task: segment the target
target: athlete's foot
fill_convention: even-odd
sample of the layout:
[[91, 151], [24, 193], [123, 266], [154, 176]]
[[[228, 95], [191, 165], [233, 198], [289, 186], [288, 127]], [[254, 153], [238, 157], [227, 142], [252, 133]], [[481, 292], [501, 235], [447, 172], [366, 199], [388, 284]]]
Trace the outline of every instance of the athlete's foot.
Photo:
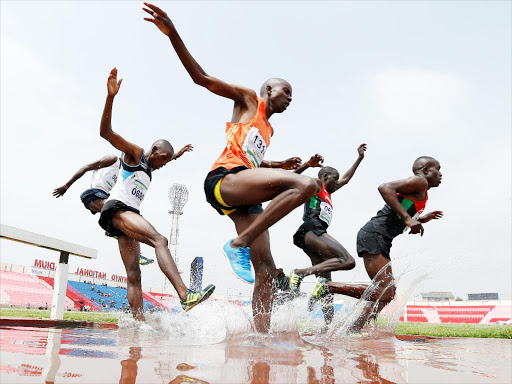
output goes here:
[[142, 266], [150, 264], [154, 262], [154, 259], [150, 259], [145, 257], [141, 254], [139, 256], [139, 265], [143, 265]]
[[252, 273], [250, 259], [250, 247], [242, 248], [243, 247], [233, 248], [231, 245], [234, 240], [230, 240], [224, 245], [223, 252], [228, 259], [230, 263], [232, 270], [236, 276], [245, 282], [252, 284], [255, 281]]
[[207, 287], [200, 291], [193, 291], [188, 288], [185, 299], [181, 300], [181, 305], [184, 310], [188, 311], [194, 307], [198, 304], [204, 301], [209, 298], [216, 288], [211, 284], [207, 286]]
[[118, 238], [117, 236], [107, 231], [105, 231], [105, 236], [113, 238], [117, 240]]
[[290, 273], [289, 278], [289, 282], [290, 290], [293, 295], [298, 296], [300, 292], [300, 285], [305, 276], [301, 274], [296, 273], [296, 270], [291, 270]]
[[289, 278], [283, 274], [282, 274], [277, 276], [273, 279], [275, 280], [275, 288], [281, 291], [290, 291]]
[[312, 311], [315, 304], [323, 297], [328, 293], [328, 289], [327, 284], [328, 280], [323, 277], [319, 277], [318, 276], [317, 281], [312, 294], [309, 299], [308, 304], [308, 311]]

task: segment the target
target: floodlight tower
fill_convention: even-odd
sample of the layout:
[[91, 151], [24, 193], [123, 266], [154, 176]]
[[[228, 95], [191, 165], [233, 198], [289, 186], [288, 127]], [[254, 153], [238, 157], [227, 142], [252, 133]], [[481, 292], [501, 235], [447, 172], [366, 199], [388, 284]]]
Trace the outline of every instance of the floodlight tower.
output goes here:
[[168, 195], [170, 202], [170, 208], [168, 212], [171, 216], [171, 228], [169, 242], [169, 248], [174, 259], [177, 267], [180, 272], [178, 252], [179, 234], [179, 218], [183, 213], [183, 209], [188, 199], [189, 192], [185, 185], [174, 183], [169, 189]]

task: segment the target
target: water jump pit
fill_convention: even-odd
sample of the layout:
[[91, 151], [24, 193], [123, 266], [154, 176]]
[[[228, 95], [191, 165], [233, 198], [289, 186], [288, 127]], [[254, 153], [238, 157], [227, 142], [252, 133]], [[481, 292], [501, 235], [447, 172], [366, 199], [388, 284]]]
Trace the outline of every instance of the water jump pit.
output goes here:
[[304, 318], [284, 308], [273, 315], [272, 332], [266, 336], [252, 332], [249, 309], [227, 303], [211, 302], [188, 313], [158, 313], [148, 316], [147, 323], [137, 323], [127, 316], [121, 316], [117, 326], [85, 326], [75, 323], [70, 327], [63, 323], [43, 328], [35, 322], [22, 327], [13, 321], [0, 325], [0, 382], [7, 383], [185, 383], [432, 383], [505, 383], [511, 380], [512, 341], [499, 339], [440, 339], [416, 336], [396, 337], [392, 327], [381, 325], [369, 327], [360, 335], [343, 335], [334, 327], [326, 331], [304, 323]]

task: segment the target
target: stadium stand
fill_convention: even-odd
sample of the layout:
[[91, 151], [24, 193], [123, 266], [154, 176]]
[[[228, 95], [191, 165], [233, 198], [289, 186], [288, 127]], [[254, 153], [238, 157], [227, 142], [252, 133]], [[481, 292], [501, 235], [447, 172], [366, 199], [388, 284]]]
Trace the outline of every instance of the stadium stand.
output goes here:
[[[26, 307], [29, 303], [32, 308], [38, 308], [42, 304], [50, 306], [52, 302], [52, 290], [46, 285], [41, 283], [37, 277], [30, 275], [16, 272], [0, 271], [0, 287], [2, 304], [11, 306]], [[74, 304], [72, 300], [66, 299], [65, 304], [65, 308], [73, 308]]]
[[[494, 310], [495, 305], [465, 306], [453, 306], [407, 305], [407, 321], [412, 322], [446, 323], [472, 323], [474, 324], [481, 323], [488, 313]], [[400, 321], [404, 321], [404, 317], [400, 316]], [[491, 318], [489, 322], [498, 321]]]
[[[94, 310], [99, 311], [102, 307], [92, 300], [86, 296], [82, 294], [71, 285], [68, 283], [66, 293], [66, 297], [70, 299], [74, 302], [74, 309], [79, 309], [83, 306], [89, 306], [90, 310]], [[38, 278], [46, 282], [49, 286], [53, 288], [54, 284], [54, 279], [49, 277], [42, 276], [38, 276]]]
[[179, 301], [177, 297], [171, 294], [149, 292], [144, 294], [145, 299], [146, 297], [151, 298], [147, 301], [153, 300], [151, 301], [154, 302], [158, 305], [168, 310], [179, 305]]

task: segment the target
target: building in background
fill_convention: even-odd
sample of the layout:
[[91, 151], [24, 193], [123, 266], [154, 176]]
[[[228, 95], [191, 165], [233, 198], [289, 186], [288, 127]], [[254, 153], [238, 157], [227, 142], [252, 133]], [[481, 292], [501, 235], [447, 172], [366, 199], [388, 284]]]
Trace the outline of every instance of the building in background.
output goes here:
[[450, 292], [429, 292], [420, 294], [423, 301], [452, 301], [455, 299], [454, 295]]
[[473, 300], [499, 300], [499, 294], [497, 293], [471, 293], [473, 294], [468, 294], [468, 300], [472, 301]]

